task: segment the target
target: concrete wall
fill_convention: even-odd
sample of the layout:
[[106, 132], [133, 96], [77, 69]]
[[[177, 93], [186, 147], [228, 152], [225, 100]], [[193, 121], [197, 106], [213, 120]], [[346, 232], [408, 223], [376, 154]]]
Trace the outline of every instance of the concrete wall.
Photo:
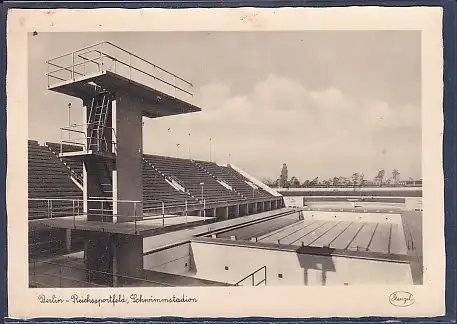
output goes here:
[[286, 196], [285, 195], [284, 200], [286, 207], [303, 207], [303, 196]]
[[[262, 266], [267, 266], [267, 286], [294, 285], [327, 285], [400, 284], [412, 284], [411, 274], [409, 264], [337, 257], [304, 255], [285, 251], [250, 248], [234, 246], [192, 242], [191, 247], [195, 277], [233, 284]], [[263, 273], [258, 273], [254, 280], [258, 282], [263, 279]], [[248, 278], [244, 285], [253, 285]]]
[[191, 267], [190, 244], [184, 244], [175, 247], [160, 251], [155, 253], [144, 255], [143, 259], [144, 265], [144, 269], [168, 273], [177, 274], [184, 274], [190, 271]]
[[421, 198], [417, 198], [413, 197], [415, 198], [406, 198], [405, 203], [405, 205], [406, 209], [411, 210], [422, 210], [422, 196]]
[[306, 220], [311, 218], [323, 220], [348, 221], [357, 221], [372, 222], [385, 223], [400, 224], [402, 223], [401, 219], [400, 214], [388, 213], [368, 213], [338, 212], [311, 211], [303, 211], [303, 215]]

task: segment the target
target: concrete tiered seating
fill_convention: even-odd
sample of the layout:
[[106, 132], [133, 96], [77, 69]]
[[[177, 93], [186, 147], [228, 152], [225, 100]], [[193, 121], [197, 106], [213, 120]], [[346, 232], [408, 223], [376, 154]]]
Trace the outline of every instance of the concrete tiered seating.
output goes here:
[[152, 155], [144, 155], [144, 159], [152, 165], [158, 170], [168, 176], [173, 176], [177, 177], [192, 196], [199, 200], [202, 200], [202, 187], [199, 183], [204, 183], [203, 188], [203, 199], [208, 203], [234, 201], [243, 199], [239, 194], [222, 186], [216, 179], [205, 171], [201, 169], [194, 163], [190, 160]]
[[[41, 146], [35, 141], [28, 141], [28, 196], [33, 199], [29, 201], [29, 218], [41, 218], [50, 216], [48, 211], [51, 205], [53, 212], [53, 217], [63, 216], [67, 216], [72, 213], [71, 209], [73, 204], [71, 200], [61, 201], [55, 201], [46, 200], [51, 198], [66, 199], [82, 199], [82, 192], [70, 178], [70, 172], [60, 160], [45, 146]], [[38, 198], [42, 200], [33, 200]]]
[[[83, 167], [82, 162], [78, 162], [72, 158], [59, 158], [70, 170], [75, 178], [82, 184], [83, 175]], [[62, 147], [60, 143], [46, 142], [46, 146], [57, 156], [61, 152], [70, 152], [81, 151], [82, 147], [80, 146], [64, 144], [63, 143]]]
[[220, 166], [215, 163], [211, 162], [203, 161], [193, 161], [202, 167], [217, 178], [227, 183], [239, 193], [242, 194], [245, 198], [250, 199], [264, 198], [271, 197], [271, 195], [260, 188], [255, 189], [248, 184], [244, 178], [240, 175], [235, 175], [236, 172], [226, 167]]
[[161, 174], [156, 171], [148, 162], [144, 160], [143, 163], [143, 208], [147, 211], [146, 209], [162, 207], [162, 200], [165, 207], [180, 205], [185, 205], [186, 200], [188, 205], [194, 205], [198, 203], [193, 197], [186, 193], [173, 188], [164, 178]]

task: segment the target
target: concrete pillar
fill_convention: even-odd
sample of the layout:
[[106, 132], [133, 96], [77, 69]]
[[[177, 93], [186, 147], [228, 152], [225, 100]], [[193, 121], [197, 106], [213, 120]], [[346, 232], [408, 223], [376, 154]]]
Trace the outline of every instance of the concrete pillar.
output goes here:
[[127, 217], [135, 215], [141, 220], [143, 213], [143, 207], [141, 202], [143, 198], [142, 159], [143, 152], [142, 143], [142, 103], [124, 94], [119, 94], [112, 104], [116, 119], [116, 126], [115, 130], [116, 138], [116, 163], [115, 167], [117, 183], [113, 184], [116, 186], [117, 200], [121, 200], [140, 201], [140, 203], [118, 203], [117, 209], [119, 215], [117, 221], [122, 222], [134, 221], [132, 217]]
[[229, 208], [228, 206], [224, 208], [224, 220], [227, 220], [229, 216]]
[[132, 281], [127, 277], [142, 278], [143, 274], [143, 239], [141, 236], [125, 235], [116, 235], [115, 239], [112, 241], [113, 247], [113, 261], [114, 285], [116, 286]]
[[217, 217], [217, 208], [214, 208], [212, 212], [213, 213], [213, 217]]
[[257, 203], [253, 203], [253, 213], [256, 214], [257, 212]]
[[93, 232], [88, 232], [85, 240], [84, 255], [87, 280], [100, 285], [112, 286], [113, 282], [112, 269], [113, 271], [113, 259], [111, 237], [109, 233]]
[[235, 205], [234, 212], [234, 218], [236, 218], [240, 216], [240, 205]]
[[143, 272], [143, 240], [141, 236], [126, 235], [95, 232], [90, 232], [86, 234], [85, 247], [85, 266], [87, 270], [87, 280], [97, 284], [109, 286], [117, 286], [132, 280], [128, 278], [142, 278]]
[[262, 206], [263, 211], [264, 211], [268, 210], [266, 208], [266, 201], [263, 202], [263, 208]]

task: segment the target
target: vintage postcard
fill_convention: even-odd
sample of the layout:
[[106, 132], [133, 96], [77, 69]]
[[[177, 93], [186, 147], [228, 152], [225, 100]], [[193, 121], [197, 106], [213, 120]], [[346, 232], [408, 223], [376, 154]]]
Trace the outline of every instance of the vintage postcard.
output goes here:
[[9, 10], [7, 29], [7, 129], [8, 302], [10, 318], [57, 317], [147, 317], [168, 316], [191, 317], [354, 317], [369, 316], [430, 317], [444, 314], [445, 263], [442, 152], [443, 118], [443, 72], [442, 9], [415, 7], [406, 8], [352, 7], [345, 8], [209, 9]]

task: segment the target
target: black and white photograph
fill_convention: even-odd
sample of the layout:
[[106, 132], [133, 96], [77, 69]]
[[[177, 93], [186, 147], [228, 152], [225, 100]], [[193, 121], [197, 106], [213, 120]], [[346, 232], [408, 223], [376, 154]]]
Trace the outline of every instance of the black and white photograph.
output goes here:
[[[425, 140], [425, 120], [432, 110], [441, 113], [442, 107], [424, 103], [424, 33], [414, 28], [397, 29], [387, 28], [282, 30], [210, 30], [66, 31], [30, 29], [23, 35], [26, 81], [21, 87], [26, 93], [22, 146], [24, 173], [27, 214], [21, 217], [27, 249], [26, 264], [26, 287], [40, 304], [128, 303], [141, 305], [165, 303], [195, 304], [199, 302], [190, 289], [219, 288], [223, 290], [263, 294], [269, 287], [303, 289], [327, 288], [346, 289], [395, 287], [382, 300], [396, 310], [417, 303], [412, 290], [428, 285], [425, 258], [427, 227], [423, 221], [441, 223], [443, 217], [432, 203], [426, 203], [426, 194], [436, 191], [435, 199], [443, 194], [433, 187], [424, 157], [431, 154], [423, 147], [438, 143]], [[86, 289], [90, 291], [128, 289], [128, 292], [100, 300], [85, 293], [65, 294], [66, 289]], [[161, 289], [187, 289], [170, 297], [155, 297], [143, 292]], [[241, 20], [255, 25], [257, 13], [241, 15]], [[58, 294], [39, 292], [57, 288]], [[444, 248], [436, 241], [437, 254]]]

